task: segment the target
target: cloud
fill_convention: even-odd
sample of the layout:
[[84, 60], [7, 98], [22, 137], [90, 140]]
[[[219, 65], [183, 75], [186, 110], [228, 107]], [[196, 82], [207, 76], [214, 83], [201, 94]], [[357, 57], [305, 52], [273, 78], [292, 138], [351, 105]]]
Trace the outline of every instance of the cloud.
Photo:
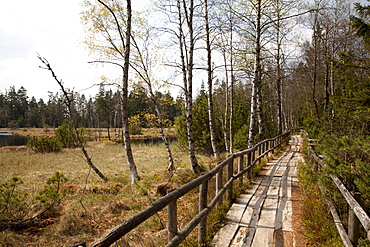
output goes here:
[[28, 39], [21, 36], [22, 35], [8, 33], [1, 30], [0, 31], [0, 60], [17, 58], [26, 57], [29, 53], [32, 48], [32, 41]]

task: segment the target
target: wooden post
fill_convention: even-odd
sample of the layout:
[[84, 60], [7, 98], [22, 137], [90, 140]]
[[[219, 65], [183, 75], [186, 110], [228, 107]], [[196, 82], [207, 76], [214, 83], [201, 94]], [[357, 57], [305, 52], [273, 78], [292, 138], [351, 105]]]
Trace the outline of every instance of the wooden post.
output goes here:
[[[207, 207], [207, 200], [208, 184], [208, 180], [202, 184], [200, 185], [199, 192], [199, 213], [204, 209]], [[202, 219], [198, 226], [198, 242], [199, 246], [202, 246], [206, 239], [206, 225], [207, 217], [203, 218], [205, 219]]]
[[255, 159], [255, 153], [256, 155], [255, 150], [254, 148], [250, 154], [251, 154], [251, 159], [252, 171], [251, 172], [253, 176], [253, 169], [255, 165], [254, 163]]
[[[357, 246], [359, 237], [359, 228], [360, 224], [359, 220], [355, 214], [353, 209], [350, 207], [349, 208], [348, 230], [348, 236], [354, 246]], [[353, 192], [351, 193], [356, 201], [360, 203], [361, 195], [359, 192]]]
[[[240, 155], [242, 156], [239, 156], [238, 161], [238, 173], [242, 171], [243, 169], [244, 155]], [[239, 183], [239, 186], [243, 186], [243, 176], [240, 176], [239, 181], [240, 185]]]
[[262, 147], [261, 143], [259, 146], [258, 144], [258, 155], [259, 157], [262, 153], [262, 149], [261, 151], [262, 148], [261, 145]]
[[[228, 163], [227, 168], [227, 181], [229, 181], [233, 174], [233, 164], [234, 159], [233, 159]], [[227, 191], [227, 198], [231, 204], [232, 200], [233, 186], [233, 185], [234, 184], [231, 184]]]
[[[252, 164], [252, 160], [253, 162], [252, 158], [253, 154], [252, 156], [253, 150], [251, 153], [250, 151], [247, 155], [247, 166], [253, 165]], [[248, 177], [249, 181], [250, 181], [253, 175], [253, 167], [251, 167], [248, 173]]]
[[[223, 169], [220, 169], [216, 176], [216, 195], [218, 194], [223, 186], [222, 183], [223, 173]], [[223, 203], [223, 198], [221, 197], [219, 201], [219, 202], [220, 207]]]
[[170, 242], [173, 237], [175, 237], [178, 232], [177, 229], [177, 223], [178, 225], [177, 218], [177, 200], [172, 200], [168, 205], [168, 242]]

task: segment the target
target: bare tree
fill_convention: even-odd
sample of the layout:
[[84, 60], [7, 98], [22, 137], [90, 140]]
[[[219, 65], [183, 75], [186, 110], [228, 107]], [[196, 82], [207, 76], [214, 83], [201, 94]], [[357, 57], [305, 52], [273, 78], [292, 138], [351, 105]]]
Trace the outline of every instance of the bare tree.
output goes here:
[[219, 154], [217, 148], [215, 129], [214, 111], [213, 96], [213, 79], [212, 56], [212, 52], [210, 36], [211, 36], [210, 30], [209, 13], [209, 9], [208, 0], [204, 0], [204, 6], [205, 12], [204, 16], [205, 20], [206, 42], [207, 58], [207, 76], [208, 92], [207, 96], [208, 100], [208, 109], [209, 125], [212, 149], [214, 157], [217, 159], [219, 158]]
[[132, 15], [131, 0], [126, 0], [126, 9], [122, 8], [122, 4], [119, 0], [115, 0], [109, 3], [105, 3], [104, 1], [98, 0], [98, 1], [102, 7], [100, 8], [88, 2], [88, 6], [91, 8], [88, 12], [84, 13], [84, 19], [91, 27], [90, 32], [95, 34], [98, 33], [102, 35], [103, 39], [102, 44], [98, 44], [95, 39], [88, 43], [90, 50], [99, 52], [109, 60], [100, 60], [94, 62], [113, 64], [119, 66], [122, 70], [122, 78], [120, 87], [122, 92], [121, 105], [124, 143], [126, 151], [127, 160], [130, 171], [132, 183], [133, 183], [140, 178], [137, 171], [132, 152], [128, 119], [128, 107], [127, 103], [128, 95], [128, 88], [130, 60], [131, 31], [132, 27]]
[[195, 153], [193, 122], [193, 82], [194, 60], [195, 44], [197, 39], [194, 28], [195, 24], [194, 20], [196, 8], [201, 5], [195, 5], [194, 0], [168, 0], [163, 3], [159, 7], [167, 16], [169, 20], [168, 28], [165, 27], [160, 29], [172, 35], [176, 38], [180, 57], [180, 63], [175, 63], [175, 67], [181, 70], [183, 84], [182, 88], [185, 96], [185, 109], [188, 143], [189, 157], [192, 168], [195, 173], [200, 173], [200, 168]]
[[[137, 73], [142, 80], [143, 80], [147, 87], [150, 99], [151, 99], [154, 105], [156, 115], [158, 118], [159, 129], [161, 136], [166, 148], [169, 160], [168, 171], [174, 170], [174, 161], [171, 149], [166, 135], [164, 131], [164, 126], [163, 115], [160, 109], [160, 104], [157, 97], [154, 92], [153, 87], [153, 77], [152, 70], [154, 67], [154, 63], [158, 62], [151, 53], [150, 47], [154, 41], [152, 39], [154, 29], [148, 26], [147, 22], [144, 27], [144, 24], [141, 31], [138, 35], [132, 34], [132, 42], [135, 49], [135, 54], [134, 58], [131, 63], [132, 67]], [[140, 44], [138, 40], [141, 40]]]
[[38, 56], [39, 60], [47, 67], [43, 68], [46, 69], [50, 71], [55, 81], [57, 82], [61, 89], [65, 98], [65, 104], [67, 108], [73, 127], [73, 129], [74, 133], [77, 138], [78, 143], [84, 155], [85, 159], [85, 160], [91, 169], [93, 169], [96, 174], [105, 181], [108, 181], [108, 178], [103, 175], [100, 171], [93, 163], [85, 148], [81, 135], [77, 128], [77, 124], [73, 121], [75, 121], [77, 116], [73, 113], [72, 107], [73, 103], [70, 95], [67, 91], [67, 90], [64, 86], [62, 81], [58, 79], [49, 62], [44, 58], [39, 55]]

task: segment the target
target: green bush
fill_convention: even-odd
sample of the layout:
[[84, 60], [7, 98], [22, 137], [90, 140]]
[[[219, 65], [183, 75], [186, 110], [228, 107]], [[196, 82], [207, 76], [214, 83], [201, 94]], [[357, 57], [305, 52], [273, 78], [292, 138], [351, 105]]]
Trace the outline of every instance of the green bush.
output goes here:
[[54, 176], [46, 181], [46, 185], [44, 189], [40, 191], [39, 192], [37, 197], [36, 195], [36, 200], [40, 201], [41, 205], [47, 209], [60, 204], [60, 203], [65, 196], [67, 191], [63, 187], [63, 186], [68, 180], [62, 173], [56, 172]]
[[43, 153], [56, 152], [61, 150], [62, 146], [61, 142], [56, 138], [54, 137], [40, 136], [42, 137], [32, 137], [29, 141], [28, 140], [27, 147], [29, 147], [36, 152]]
[[20, 220], [24, 218], [26, 214], [28, 206], [25, 200], [27, 194], [22, 193], [17, 190], [18, 186], [23, 183], [19, 178], [13, 177], [10, 181], [4, 182], [0, 184], [0, 230], [7, 222], [12, 221], [16, 219]]
[[[14, 177], [10, 180], [0, 184], [0, 231], [8, 228], [20, 226], [22, 227], [27, 227], [27, 223], [30, 226], [35, 223], [34, 219], [45, 216], [45, 213], [58, 206], [66, 195], [67, 190], [62, 187], [68, 179], [61, 173], [56, 172], [55, 175], [47, 180], [44, 189], [40, 190], [35, 198], [36, 202], [26, 194], [21, 192], [18, 188], [23, 182], [20, 178]], [[30, 204], [35, 206], [31, 208], [38, 210], [37, 214], [30, 218], [31, 210]]]
[[58, 127], [58, 128], [55, 133], [56, 133], [56, 137], [60, 142], [61, 143], [63, 148], [74, 148], [79, 147], [80, 143], [84, 144], [86, 143], [86, 139], [84, 136], [84, 129], [82, 128], [78, 130], [78, 137], [75, 133], [72, 123], [68, 123], [68, 124], [65, 123]]

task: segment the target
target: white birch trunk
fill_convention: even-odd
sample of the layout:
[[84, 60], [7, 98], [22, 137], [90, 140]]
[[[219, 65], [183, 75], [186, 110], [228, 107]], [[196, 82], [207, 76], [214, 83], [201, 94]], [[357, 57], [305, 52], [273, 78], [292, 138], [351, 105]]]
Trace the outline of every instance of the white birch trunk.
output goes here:
[[211, 143], [211, 144], [214, 157], [218, 160], [219, 156], [217, 149], [216, 138], [214, 123], [213, 94], [213, 88], [212, 67], [212, 54], [210, 38], [209, 18], [208, 15], [208, 0], [205, 0], [205, 13], [206, 35], [207, 57], [207, 67], [208, 95], [208, 103], [209, 123]]

